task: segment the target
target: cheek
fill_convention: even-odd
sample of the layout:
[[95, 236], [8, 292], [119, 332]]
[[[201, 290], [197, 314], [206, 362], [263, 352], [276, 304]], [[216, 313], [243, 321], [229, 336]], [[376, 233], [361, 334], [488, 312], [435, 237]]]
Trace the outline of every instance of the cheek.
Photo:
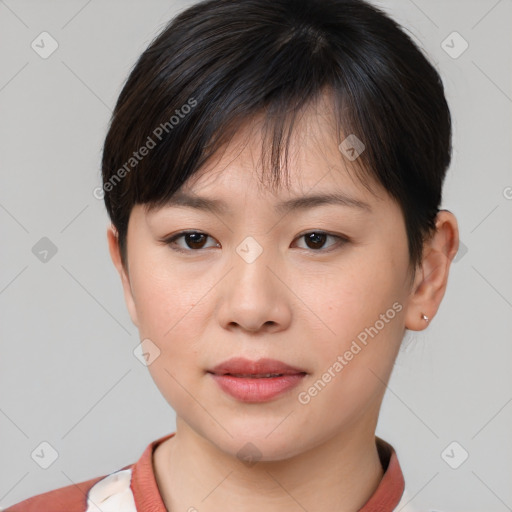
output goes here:
[[140, 339], [149, 339], [159, 348], [159, 356], [148, 368], [158, 388], [165, 391], [166, 399], [181, 400], [179, 383], [185, 384], [197, 372], [201, 372], [201, 344], [205, 337], [203, 332], [205, 324], [207, 302], [204, 296], [210, 285], [197, 276], [169, 269], [169, 264], [147, 259], [145, 265], [139, 265], [133, 277], [134, 294], [139, 322], [139, 331]]
[[[303, 407], [329, 412], [331, 423], [337, 425], [369, 410], [377, 410], [400, 345], [403, 321], [403, 306], [396, 285], [396, 277], [385, 273], [391, 268], [388, 260], [388, 267], [372, 265], [361, 260], [348, 272], [334, 272], [323, 281], [321, 294], [317, 288], [308, 295], [317, 297], [315, 306], [321, 321], [308, 312], [309, 316], [319, 328], [318, 332], [309, 331], [313, 338], [308, 344], [314, 366], [314, 377], [305, 390], [306, 396], [311, 396], [311, 404]], [[310, 415], [309, 421], [317, 424], [315, 428], [324, 428], [325, 414]]]
[[137, 275], [134, 285], [134, 292], [139, 321], [139, 331], [141, 339], [148, 338], [159, 348], [159, 356], [147, 367], [155, 383], [169, 403], [174, 407], [178, 407], [188, 396], [181, 386], [189, 387], [187, 383], [200, 369], [199, 361], [201, 354], [199, 344], [202, 326], [198, 316], [204, 313], [203, 304], [198, 302], [203, 293], [199, 287], [190, 286], [190, 281], [178, 273], [171, 273], [164, 267], [154, 264], [145, 266]]
[[320, 270], [316, 269], [310, 274], [303, 272], [294, 277], [293, 291], [309, 313], [313, 322], [319, 324], [319, 328], [323, 327], [327, 332], [336, 336], [353, 334], [352, 329], [365, 325], [380, 313], [385, 311], [394, 302], [394, 279], [396, 279], [384, 264], [377, 265], [370, 254], [366, 256], [362, 253], [361, 256], [343, 264], [326, 266]]
[[135, 302], [138, 315], [141, 334], [145, 337], [160, 339], [172, 335], [174, 325], [177, 321], [184, 305], [182, 300], [178, 298], [178, 294], [176, 289], [177, 283], [170, 282], [154, 275], [146, 275], [134, 283], [134, 288]]
[[170, 266], [170, 258], [165, 258], [165, 252], [159, 249], [139, 254], [138, 259], [134, 258], [132, 277], [133, 294], [139, 321], [141, 336], [158, 339], [165, 343], [166, 339], [171, 339], [178, 331], [182, 337], [186, 330], [196, 324], [192, 317], [198, 314], [195, 310], [202, 295], [204, 295], [203, 286], [198, 276], [193, 276]]
[[[360, 254], [342, 268], [338, 266], [325, 269], [321, 279], [303, 273], [294, 290], [299, 297], [304, 297], [309, 310], [304, 311], [309, 319], [310, 333], [316, 339], [310, 340], [309, 345], [322, 350], [317, 354], [324, 367], [332, 365], [338, 356], [353, 348], [357, 355], [348, 354], [352, 359], [348, 366], [370, 366], [379, 372], [384, 372], [391, 367], [403, 333], [404, 290], [398, 285], [404, 280], [405, 267], [398, 261], [402, 256], [393, 252], [393, 248], [382, 245], [379, 250], [372, 249]], [[360, 351], [352, 345], [354, 341], [361, 347]]]

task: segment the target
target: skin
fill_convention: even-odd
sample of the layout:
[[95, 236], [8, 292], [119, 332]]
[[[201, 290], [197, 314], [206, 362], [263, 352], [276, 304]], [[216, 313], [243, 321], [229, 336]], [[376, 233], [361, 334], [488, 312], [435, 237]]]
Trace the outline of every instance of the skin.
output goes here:
[[[150, 212], [136, 204], [130, 216], [127, 241], [128, 270], [121, 263], [115, 227], [106, 230], [112, 260], [121, 277], [127, 307], [142, 340], [149, 338], [162, 352], [147, 368], [162, 394], [176, 412], [176, 435], [156, 448], [153, 459], [157, 483], [168, 510], [220, 511], [227, 509], [245, 511], [319, 510], [354, 511], [365, 505], [384, 475], [375, 444], [375, 431], [382, 400], [405, 329], [418, 331], [428, 326], [421, 314], [434, 318], [445, 292], [450, 265], [458, 249], [458, 226], [454, 215], [444, 209], [438, 214], [435, 234], [425, 245], [423, 262], [417, 268], [414, 282], [409, 282], [407, 239], [402, 211], [383, 189], [374, 184], [375, 196], [351, 175], [350, 162], [342, 156], [333, 137], [327, 102], [309, 107], [294, 131], [291, 143], [291, 188], [271, 189], [256, 177], [261, 140], [258, 122], [250, 123], [182, 189], [201, 196], [226, 200], [231, 213], [220, 214], [173, 206]], [[225, 394], [205, 371], [233, 356], [271, 357], [303, 369], [308, 373], [298, 387], [265, 403], [243, 403]], [[397, 301], [402, 307], [351, 361], [307, 404], [300, 403], [297, 396], [318, 380], [366, 327], [373, 326]], [[326, 205], [279, 215], [273, 210], [276, 201], [335, 189], [370, 204], [371, 212], [340, 205]], [[235, 250], [248, 235], [255, 238], [264, 251], [249, 265]], [[159, 241], [188, 228], [209, 235], [205, 240], [179, 238], [175, 243], [188, 253], [179, 253]], [[247, 442], [254, 443], [262, 456], [255, 465], [246, 465], [236, 454]], [[330, 236], [310, 244], [303, 234], [319, 230], [350, 238], [344, 245]]]

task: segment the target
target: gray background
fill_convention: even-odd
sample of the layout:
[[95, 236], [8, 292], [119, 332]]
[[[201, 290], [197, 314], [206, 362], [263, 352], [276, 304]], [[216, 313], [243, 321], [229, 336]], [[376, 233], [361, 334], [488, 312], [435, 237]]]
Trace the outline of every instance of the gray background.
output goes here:
[[[0, 278], [1, 343], [0, 366], [0, 505], [4, 507], [35, 494], [108, 473], [134, 462], [151, 441], [174, 430], [176, 417], [133, 352], [140, 340], [126, 310], [120, 281], [109, 257], [105, 231], [109, 222], [102, 202], [93, 197], [92, 190], [99, 185], [101, 148], [110, 112], [133, 63], [166, 22], [190, 2], [162, 1], [50, 1], [0, 0], [0, 153], [1, 157], [0, 222], [2, 232]], [[510, 365], [512, 353], [511, 216], [512, 203], [511, 144], [511, 0], [450, 1], [388, 0], [375, 3], [397, 19], [426, 51], [442, 75], [454, 120], [454, 157], [445, 185], [443, 206], [457, 215], [463, 247], [452, 267], [447, 293], [436, 317], [425, 331], [406, 335], [383, 405], [377, 433], [396, 447], [413, 504], [426, 510], [501, 512], [512, 508], [512, 393]], [[467, 461], [453, 470], [440, 455], [455, 440], [470, 454]], [[49, 32], [60, 46], [45, 60], [30, 47], [43, 30]], [[470, 44], [459, 58], [450, 57], [440, 44], [455, 30]], [[58, 250], [43, 263], [31, 250], [45, 236]], [[39, 445], [46, 440], [58, 453], [58, 459], [46, 470], [39, 466], [52, 451]], [[31, 458], [33, 450], [45, 456]], [[457, 447], [451, 460], [461, 456]]]

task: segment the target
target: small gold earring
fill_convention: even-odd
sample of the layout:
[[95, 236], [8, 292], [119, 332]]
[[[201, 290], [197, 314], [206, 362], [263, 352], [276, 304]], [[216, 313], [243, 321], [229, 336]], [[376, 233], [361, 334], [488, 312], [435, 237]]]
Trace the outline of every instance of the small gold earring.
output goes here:
[[429, 322], [429, 318], [424, 314], [422, 312], [422, 319], [426, 321], [427, 323]]

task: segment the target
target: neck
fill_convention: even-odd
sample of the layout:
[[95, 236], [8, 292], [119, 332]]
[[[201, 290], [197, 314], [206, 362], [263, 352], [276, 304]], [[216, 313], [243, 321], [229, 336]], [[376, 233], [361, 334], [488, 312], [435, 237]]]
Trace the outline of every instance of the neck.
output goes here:
[[232, 509], [270, 512], [302, 508], [306, 510], [328, 510], [343, 512], [359, 510], [371, 496], [377, 488], [384, 473], [375, 442], [374, 428], [355, 428], [351, 431], [339, 433], [316, 447], [291, 458], [277, 461], [260, 461], [250, 465], [222, 451], [198, 434], [178, 418], [176, 434], [158, 447], [154, 454], [155, 476], [164, 502], [168, 511], [187, 510], [224, 511], [228, 502]]

